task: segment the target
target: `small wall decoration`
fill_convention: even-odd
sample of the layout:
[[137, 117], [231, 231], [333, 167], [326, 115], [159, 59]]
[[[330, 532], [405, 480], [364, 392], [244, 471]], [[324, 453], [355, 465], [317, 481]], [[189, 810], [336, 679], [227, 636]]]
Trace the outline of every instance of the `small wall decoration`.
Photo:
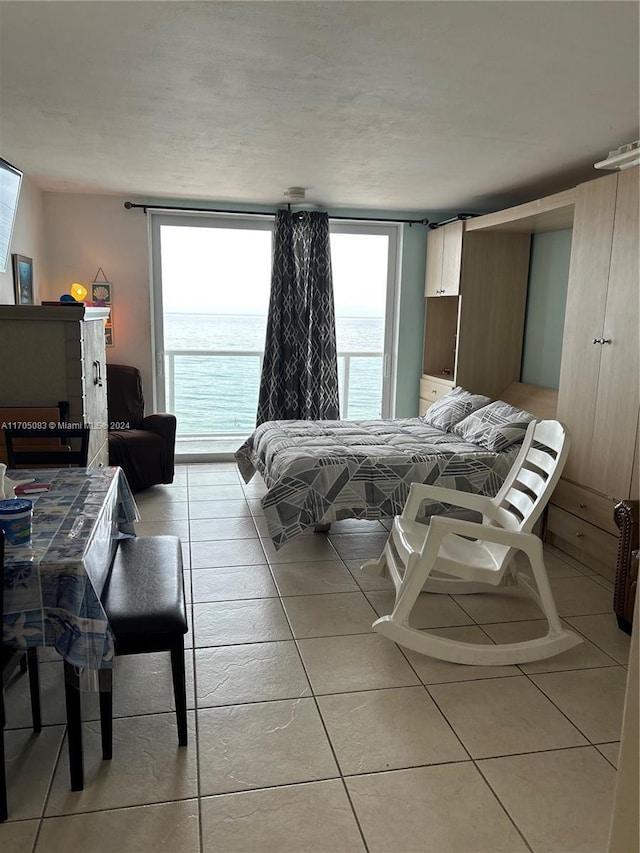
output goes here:
[[33, 261], [31, 258], [17, 254], [12, 254], [15, 301], [15, 305], [30, 305], [34, 303], [33, 282]]
[[[106, 278], [104, 271], [100, 267], [97, 272], [91, 285], [91, 302], [94, 306], [111, 308], [109, 317], [105, 324], [105, 342], [106, 346], [113, 346], [113, 318], [112, 295], [112, 285]], [[102, 277], [101, 281], [99, 278], [100, 274]]]
[[107, 282], [101, 283], [92, 282], [92, 302], [97, 306], [108, 306], [111, 302], [111, 284]]

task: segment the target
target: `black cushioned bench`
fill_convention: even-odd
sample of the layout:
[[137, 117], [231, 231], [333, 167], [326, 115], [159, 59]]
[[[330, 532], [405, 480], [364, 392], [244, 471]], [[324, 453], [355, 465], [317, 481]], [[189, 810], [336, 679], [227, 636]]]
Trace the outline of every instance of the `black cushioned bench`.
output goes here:
[[[181, 544], [179, 537], [163, 535], [125, 539], [119, 542], [111, 571], [102, 596], [102, 603], [114, 635], [116, 655], [122, 655], [170, 651], [179, 743], [182, 747], [187, 744], [187, 723], [184, 648], [184, 636], [188, 629], [186, 614]], [[112, 691], [101, 690], [101, 723], [103, 735], [103, 758], [111, 758]]]
[[[101, 601], [114, 635], [116, 655], [122, 655], [170, 651], [179, 745], [187, 745], [187, 719], [184, 650], [184, 636], [188, 629], [186, 614], [182, 557], [180, 538], [173, 536], [161, 535], [120, 540]], [[82, 744], [79, 693], [66, 681], [68, 733], [72, 790], [81, 790], [83, 786]], [[112, 669], [100, 670], [100, 710], [103, 759], [112, 758]]]

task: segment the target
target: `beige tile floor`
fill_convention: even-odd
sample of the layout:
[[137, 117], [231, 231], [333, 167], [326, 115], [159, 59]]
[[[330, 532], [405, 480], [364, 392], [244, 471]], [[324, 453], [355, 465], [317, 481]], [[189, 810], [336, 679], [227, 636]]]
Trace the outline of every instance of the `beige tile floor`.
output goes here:
[[[9, 853], [300, 853], [424, 853], [569, 852], [605, 851], [614, 787], [629, 643], [611, 613], [611, 583], [548, 548], [548, 568], [562, 618], [585, 638], [582, 645], [547, 661], [507, 667], [453, 665], [403, 650], [370, 630], [373, 619], [389, 610], [392, 598], [388, 582], [359, 574], [361, 560], [378, 555], [387, 533], [378, 522], [336, 523], [328, 537], [307, 533], [277, 553], [267, 538], [260, 506], [261, 484], [243, 485], [232, 463], [182, 465], [171, 487], [157, 487], [139, 495], [140, 533], [178, 532], [183, 540], [191, 628], [187, 645], [190, 742], [186, 750], [177, 747], [169, 665], [166, 654], [118, 659], [115, 680], [114, 760], [101, 762], [95, 696], [84, 697], [86, 790], [69, 792], [61, 666], [52, 653], [41, 655], [45, 730], [37, 737], [30, 732], [26, 678], [9, 686], [7, 742], [11, 821], [0, 827], [0, 849]], [[509, 642], [535, 635], [542, 625], [534, 605], [517, 595], [423, 596], [415, 613], [416, 625], [450, 637], [484, 643]]]

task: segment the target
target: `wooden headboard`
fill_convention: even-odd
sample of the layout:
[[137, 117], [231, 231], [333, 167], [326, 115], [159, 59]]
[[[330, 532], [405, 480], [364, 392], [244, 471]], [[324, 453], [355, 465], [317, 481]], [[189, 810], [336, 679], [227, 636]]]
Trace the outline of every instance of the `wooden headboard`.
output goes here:
[[540, 419], [557, 419], [557, 404], [558, 390], [519, 382], [512, 382], [498, 398], [523, 410], [530, 412]]

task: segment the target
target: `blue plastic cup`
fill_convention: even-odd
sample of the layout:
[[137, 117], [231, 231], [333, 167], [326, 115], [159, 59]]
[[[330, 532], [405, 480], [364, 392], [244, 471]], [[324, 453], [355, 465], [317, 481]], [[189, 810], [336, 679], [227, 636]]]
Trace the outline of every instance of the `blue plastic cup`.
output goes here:
[[31, 500], [25, 499], [10, 499], [0, 501], [0, 528], [4, 531], [6, 543], [10, 545], [21, 545], [28, 544], [31, 539], [33, 504]]

